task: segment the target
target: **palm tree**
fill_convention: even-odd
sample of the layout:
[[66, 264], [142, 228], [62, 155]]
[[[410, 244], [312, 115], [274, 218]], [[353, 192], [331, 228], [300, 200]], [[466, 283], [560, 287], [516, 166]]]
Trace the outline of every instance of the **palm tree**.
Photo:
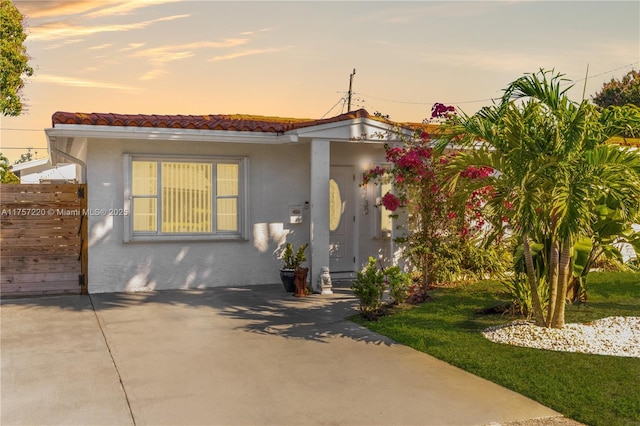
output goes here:
[[[618, 213], [625, 221], [637, 217], [640, 200], [640, 155], [637, 150], [606, 144], [607, 140], [624, 132], [636, 134], [640, 131], [640, 109], [631, 106], [613, 107], [600, 111], [588, 101], [572, 102], [567, 96], [570, 85], [562, 89], [565, 82], [561, 74], [542, 70], [537, 73], [526, 75], [510, 84], [498, 104], [484, 108], [472, 116], [463, 115], [454, 123], [448, 126], [442, 139], [476, 149], [463, 151], [450, 163], [448, 177], [451, 188], [459, 187], [460, 175], [469, 165], [493, 167], [495, 174], [485, 183], [493, 186], [495, 197], [485, 205], [485, 212], [496, 232], [504, 231], [503, 220], [507, 218], [511, 233], [521, 241], [525, 268], [531, 290], [535, 321], [538, 325], [559, 328], [563, 327], [567, 288], [574, 272], [576, 242], [594, 238], [593, 224], [598, 220], [597, 205], [604, 195], [619, 207]], [[549, 305], [545, 316], [537, 290], [540, 284], [549, 286]], [[532, 243], [542, 248], [536, 267], [531, 249]]]

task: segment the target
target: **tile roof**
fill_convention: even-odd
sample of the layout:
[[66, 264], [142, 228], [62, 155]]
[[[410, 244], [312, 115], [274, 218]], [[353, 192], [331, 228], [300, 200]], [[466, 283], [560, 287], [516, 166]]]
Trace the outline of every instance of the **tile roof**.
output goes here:
[[239, 114], [231, 115], [136, 115], [105, 113], [85, 113], [55, 112], [52, 117], [53, 128], [58, 124], [67, 124], [105, 126], [143, 127], [217, 130], [261, 132], [282, 133], [295, 129], [358, 118], [368, 118], [385, 122], [390, 122], [380, 117], [372, 116], [364, 108], [359, 110], [324, 119], [310, 119], [271, 117]]

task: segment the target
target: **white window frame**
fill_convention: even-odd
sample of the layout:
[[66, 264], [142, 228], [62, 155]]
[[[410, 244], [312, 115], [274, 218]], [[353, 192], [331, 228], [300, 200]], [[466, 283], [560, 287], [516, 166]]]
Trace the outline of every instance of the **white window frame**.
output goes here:
[[[124, 242], [196, 241], [214, 241], [247, 240], [249, 212], [249, 157], [237, 156], [197, 156], [153, 154], [134, 154], [130, 153], [124, 155], [124, 211], [130, 212], [124, 219]], [[132, 170], [134, 161], [179, 162], [186, 162], [211, 163], [214, 168], [217, 163], [237, 164], [239, 168], [238, 173], [238, 230], [233, 232], [216, 232], [215, 228], [211, 233], [163, 233], [160, 226], [153, 232], [133, 232], [133, 219]], [[159, 190], [157, 195], [158, 205], [158, 223], [161, 223], [162, 211], [162, 194]], [[216, 182], [212, 181], [212, 214], [215, 219], [216, 196], [215, 192]]]
[[[382, 231], [382, 216], [385, 210], [382, 204], [382, 198], [385, 194], [383, 192], [383, 184], [376, 184], [374, 191], [374, 201], [373, 205], [375, 214], [373, 216], [373, 239], [382, 239], [386, 240], [390, 239], [393, 233], [394, 219], [390, 217], [390, 223], [391, 229], [387, 231]], [[384, 167], [389, 166], [389, 163], [378, 163], [373, 166], [380, 166]], [[391, 184], [391, 190], [394, 188]]]

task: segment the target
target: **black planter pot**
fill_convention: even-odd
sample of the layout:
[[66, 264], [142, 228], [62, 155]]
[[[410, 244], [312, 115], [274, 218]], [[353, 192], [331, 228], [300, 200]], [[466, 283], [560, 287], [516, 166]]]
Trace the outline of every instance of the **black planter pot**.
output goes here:
[[295, 277], [295, 270], [291, 269], [291, 270], [282, 269], [281, 271], [280, 269], [280, 276], [286, 292], [294, 292], [295, 290], [295, 283], [294, 285]]

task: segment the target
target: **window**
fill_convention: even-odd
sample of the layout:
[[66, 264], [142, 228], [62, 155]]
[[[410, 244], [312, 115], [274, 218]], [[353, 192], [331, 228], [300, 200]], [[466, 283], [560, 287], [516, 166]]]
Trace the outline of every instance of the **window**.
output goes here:
[[130, 211], [125, 240], [183, 239], [187, 237], [191, 239], [244, 238], [244, 211], [246, 190], [245, 186], [246, 158], [170, 158], [127, 155], [127, 183], [124, 209]]
[[329, 227], [331, 232], [336, 231], [340, 225], [342, 217], [342, 200], [339, 187], [337, 183], [334, 179], [330, 179], [329, 186], [330, 193], [329, 212]]
[[[373, 230], [372, 234], [373, 238], [383, 239], [387, 239], [391, 237], [393, 224], [392, 219], [393, 212], [389, 211], [382, 203], [382, 199], [387, 192], [391, 192], [393, 188], [390, 175], [385, 174], [379, 183], [375, 185], [373, 189], [374, 193], [374, 203], [373, 226]], [[374, 166], [388, 167], [390, 164], [383, 163], [381, 164], [374, 164]]]
[[377, 212], [379, 226], [377, 226], [378, 234], [378, 238], [387, 238], [391, 237], [391, 216], [393, 212], [387, 209], [382, 203], [382, 198], [386, 193], [391, 191], [392, 187], [391, 183], [384, 183], [377, 186], [380, 190], [380, 198], [376, 200]]
[[394, 213], [390, 211], [382, 204], [382, 197], [388, 192], [392, 190], [392, 183], [383, 183], [376, 186], [378, 192], [379, 190], [375, 205], [376, 209], [376, 222], [375, 230], [377, 238], [390, 238], [392, 229], [392, 220], [391, 215]]

